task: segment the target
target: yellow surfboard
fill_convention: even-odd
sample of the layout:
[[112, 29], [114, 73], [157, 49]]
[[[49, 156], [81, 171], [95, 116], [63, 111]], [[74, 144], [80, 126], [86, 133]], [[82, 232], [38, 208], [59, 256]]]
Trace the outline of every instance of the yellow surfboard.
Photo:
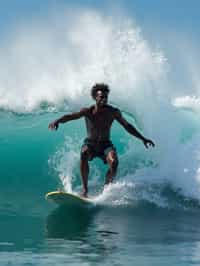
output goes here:
[[89, 206], [93, 204], [92, 199], [88, 198], [85, 198], [78, 195], [61, 191], [52, 191], [54, 192], [50, 192], [45, 195], [46, 200], [50, 201], [51, 202], [55, 203], [58, 205], [75, 206], [80, 207]]

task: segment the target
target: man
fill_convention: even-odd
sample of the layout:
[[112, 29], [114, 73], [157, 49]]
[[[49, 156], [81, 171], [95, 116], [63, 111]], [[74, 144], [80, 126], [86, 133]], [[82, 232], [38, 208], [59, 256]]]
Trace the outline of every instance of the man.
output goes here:
[[49, 129], [53, 129], [57, 130], [60, 123], [64, 123], [66, 122], [84, 117], [85, 119], [87, 131], [87, 136], [81, 149], [81, 153], [80, 168], [82, 180], [83, 187], [83, 191], [82, 196], [87, 197], [88, 191], [88, 182], [89, 166], [88, 162], [97, 157], [101, 158], [101, 159], [110, 166], [106, 174], [105, 184], [111, 183], [117, 172], [118, 162], [117, 152], [110, 139], [110, 132], [112, 124], [115, 120], [119, 122], [129, 133], [142, 141], [146, 148], [150, 146], [155, 146], [152, 140], [147, 139], [138, 132], [135, 127], [130, 124], [122, 115], [120, 110], [111, 106], [107, 104], [108, 100], [109, 89], [108, 85], [104, 84], [95, 84], [91, 90], [91, 94], [92, 98], [96, 101], [96, 104], [91, 106], [87, 108], [84, 108], [77, 112], [65, 115], [60, 118], [49, 124]]

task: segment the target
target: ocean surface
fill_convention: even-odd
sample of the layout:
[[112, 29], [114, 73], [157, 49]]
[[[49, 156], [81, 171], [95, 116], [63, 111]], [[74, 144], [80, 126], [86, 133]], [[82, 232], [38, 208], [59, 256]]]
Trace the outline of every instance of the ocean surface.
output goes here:
[[[180, 77], [175, 73], [171, 76], [171, 65], [164, 51], [149, 43], [144, 37], [139, 27], [131, 19], [114, 20], [92, 11], [79, 11], [68, 16], [69, 21], [57, 18], [56, 23], [28, 25], [18, 30], [18, 34], [10, 36], [11, 44], [1, 48], [0, 101], [0, 265], [18, 266], [27, 265], [117, 265], [200, 265], [200, 152], [199, 93], [190, 84], [189, 76]], [[90, 163], [89, 194], [95, 197], [95, 204], [92, 208], [78, 209], [55, 206], [45, 200], [45, 193], [59, 189], [77, 194], [82, 190], [79, 169], [80, 148], [86, 135], [84, 118], [61, 125], [57, 131], [48, 131], [48, 124], [62, 115], [78, 110], [93, 103], [90, 94], [90, 88], [96, 82], [104, 82], [110, 85], [110, 104], [120, 108], [125, 118], [147, 137], [155, 141], [155, 148], [146, 149], [141, 142], [127, 133], [120, 125], [115, 122], [112, 129], [112, 140], [119, 154], [119, 170], [114, 183], [103, 190], [104, 177], [107, 167], [97, 158]], [[187, 87], [179, 85], [187, 80]], [[38, 46], [38, 34], [41, 38]]]

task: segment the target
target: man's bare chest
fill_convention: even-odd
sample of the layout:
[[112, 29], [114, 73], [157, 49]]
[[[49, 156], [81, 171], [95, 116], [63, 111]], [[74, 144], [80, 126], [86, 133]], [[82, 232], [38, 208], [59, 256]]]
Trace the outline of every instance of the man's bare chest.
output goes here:
[[111, 126], [113, 122], [113, 116], [111, 112], [96, 112], [98, 113], [93, 113], [91, 114], [89, 119], [91, 124], [93, 124], [93, 126], [100, 126], [104, 127], [104, 126], [108, 127], [106, 126]]

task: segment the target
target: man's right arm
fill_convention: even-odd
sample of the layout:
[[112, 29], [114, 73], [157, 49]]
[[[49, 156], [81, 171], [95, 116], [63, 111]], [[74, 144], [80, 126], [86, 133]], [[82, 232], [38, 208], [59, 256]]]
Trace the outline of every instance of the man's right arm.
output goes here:
[[82, 109], [78, 112], [70, 113], [72, 114], [67, 114], [54, 121], [49, 124], [48, 128], [52, 130], [57, 130], [60, 123], [65, 123], [69, 121], [78, 119], [84, 117], [86, 114], [88, 109], [87, 108], [83, 108], [85, 109]]

